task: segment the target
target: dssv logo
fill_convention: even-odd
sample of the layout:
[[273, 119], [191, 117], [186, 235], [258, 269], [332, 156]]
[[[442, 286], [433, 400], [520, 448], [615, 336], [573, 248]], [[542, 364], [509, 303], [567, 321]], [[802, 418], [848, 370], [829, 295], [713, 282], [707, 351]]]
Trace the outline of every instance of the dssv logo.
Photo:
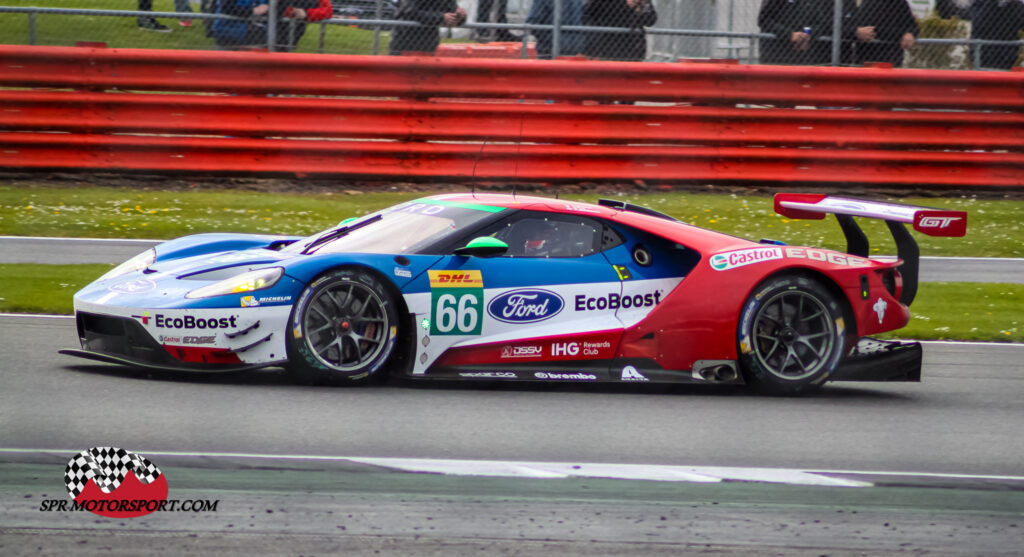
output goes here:
[[537, 289], [522, 289], [505, 293], [493, 299], [488, 306], [488, 313], [497, 320], [508, 323], [530, 323], [542, 321], [551, 318], [560, 312], [564, 306], [564, 300], [558, 295], [549, 291]]

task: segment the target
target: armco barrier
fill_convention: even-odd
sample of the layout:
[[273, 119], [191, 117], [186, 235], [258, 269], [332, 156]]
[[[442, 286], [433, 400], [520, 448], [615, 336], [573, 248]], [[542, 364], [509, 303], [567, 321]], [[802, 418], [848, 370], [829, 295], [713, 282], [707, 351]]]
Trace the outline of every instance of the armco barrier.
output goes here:
[[[534, 181], [641, 180], [660, 182], [781, 182], [972, 186], [1024, 186], [1024, 73], [930, 71], [883, 68], [815, 68], [696, 63], [657, 64], [562, 60], [551, 62], [420, 57], [380, 57], [0, 46], [0, 143], [0, 168], [89, 168], [138, 171], [224, 173], [274, 173], [375, 178]], [[615, 100], [643, 101], [639, 105], [597, 104]]]

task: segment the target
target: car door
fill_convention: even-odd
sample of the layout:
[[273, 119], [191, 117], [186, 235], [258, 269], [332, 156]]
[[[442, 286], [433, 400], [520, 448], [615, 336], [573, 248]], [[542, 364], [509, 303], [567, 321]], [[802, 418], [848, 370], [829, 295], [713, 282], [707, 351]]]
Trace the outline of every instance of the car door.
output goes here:
[[615, 356], [623, 326], [616, 316], [622, 285], [618, 274], [603, 253], [622, 239], [609, 238], [606, 224], [589, 217], [522, 210], [476, 234], [503, 240], [509, 247], [505, 255], [494, 257], [443, 256], [428, 272], [430, 287], [429, 325], [422, 326], [422, 337], [430, 337], [422, 352], [426, 361], [416, 363], [420, 373], [464, 377], [572, 380], [589, 381], [607, 379], [609, 360]]

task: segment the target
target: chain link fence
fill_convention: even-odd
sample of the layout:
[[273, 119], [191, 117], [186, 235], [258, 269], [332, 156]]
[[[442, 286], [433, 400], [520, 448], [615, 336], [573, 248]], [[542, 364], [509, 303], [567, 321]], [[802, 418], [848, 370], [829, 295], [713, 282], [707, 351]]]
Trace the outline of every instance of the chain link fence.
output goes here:
[[581, 55], [596, 59], [670, 61], [682, 58], [737, 59], [745, 63], [827, 65], [859, 65], [876, 62], [916, 68], [1006, 70], [1021, 64], [1021, 34], [1024, 29], [1024, 0], [87, 0], [7, 0], [0, 8], [0, 43], [50, 45], [99, 44], [121, 48], [236, 49], [363, 54], [436, 52], [441, 55], [475, 55], [546, 58]]

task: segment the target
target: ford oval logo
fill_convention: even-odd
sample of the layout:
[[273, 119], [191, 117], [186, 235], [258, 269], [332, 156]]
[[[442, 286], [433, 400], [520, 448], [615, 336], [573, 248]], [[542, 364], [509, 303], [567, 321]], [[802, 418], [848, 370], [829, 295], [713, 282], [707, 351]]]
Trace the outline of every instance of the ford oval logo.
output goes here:
[[554, 316], [560, 312], [564, 306], [563, 299], [558, 295], [549, 291], [537, 289], [522, 289], [507, 292], [493, 299], [488, 306], [488, 313], [494, 318], [505, 323], [531, 323], [545, 320]]

